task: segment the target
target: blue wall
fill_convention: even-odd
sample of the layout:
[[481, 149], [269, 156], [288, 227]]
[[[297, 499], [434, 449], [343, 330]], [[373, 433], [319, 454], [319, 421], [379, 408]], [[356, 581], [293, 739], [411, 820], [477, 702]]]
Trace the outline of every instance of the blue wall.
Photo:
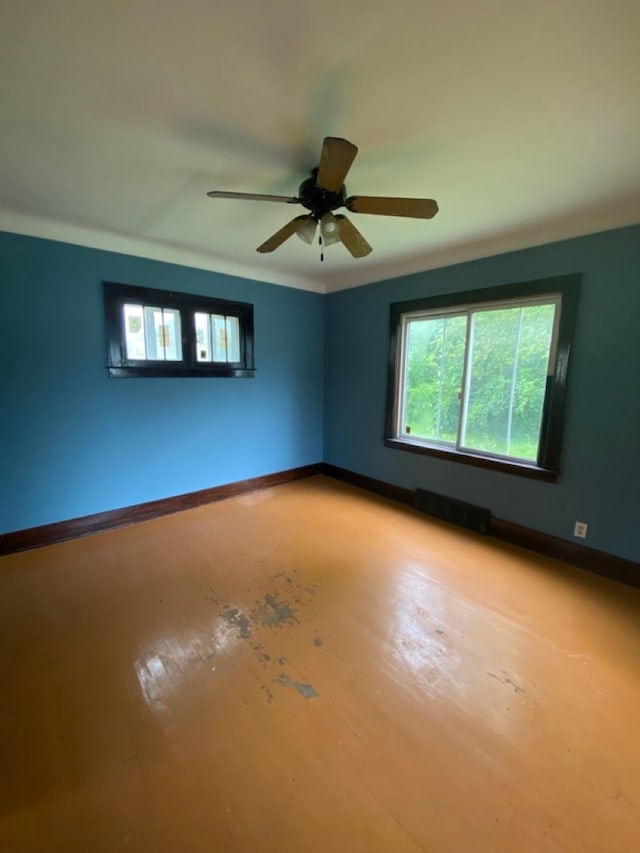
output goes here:
[[[360, 473], [411, 489], [418, 486], [488, 507], [498, 517], [570, 540], [575, 520], [588, 521], [589, 535], [585, 545], [634, 560], [640, 560], [640, 280], [640, 227], [636, 226], [561, 242], [343, 291], [326, 297], [325, 380], [325, 461]], [[550, 484], [384, 447], [382, 441], [384, 425], [390, 303], [434, 294], [449, 293], [576, 272], [584, 274], [570, 369], [561, 476], [557, 483]]]
[[[0, 232], [0, 533], [135, 504], [321, 461], [323, 442], [323, 297], [316, 294], [143, 259]], [[252, 379], [197, 378], [155, 379], [108, 379], [101, 289], [103, 279], [235, 299], [254, 303], [256, 377]]]
[[[0, 533], [135, 504], [325, 460], [336, 465], [409, 488], [421, 486], [488, 507], [501, 518], [571, 540], [574, 520], [589, 522], [588, 546], [640, 561], [640, 467], [638, 460], [640, 421], [640, 226], [617, 230], [347, 290], [326, 296], [128, 256], [0, 232]], [[561, 478], [549, 484], [386, 448], [382, 444], [385, 405], [389, 304], [395, 301], [581, 271], [583, 282], [571, 365]], [[251, 301], [255, 309], [257, 373], [255, 379], [109, 379], [106, 372], [101, 283], [103, 279]]]

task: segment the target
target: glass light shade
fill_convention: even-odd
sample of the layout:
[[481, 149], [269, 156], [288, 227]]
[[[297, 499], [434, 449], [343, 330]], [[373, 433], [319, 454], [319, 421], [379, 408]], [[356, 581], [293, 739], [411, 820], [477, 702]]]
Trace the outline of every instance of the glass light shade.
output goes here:
[[329, 246], [341, 241], [340, 238], [337, 219], [331, 212], [327, 213], [321, 218], [320, 223], [321, 231], [324, 245]]
[[303, 241], [308, 244], [312, 243], [316, 232], [317, 222], [310, 217], [309, 217], [300, 224], [296, 232], [297, 236]]

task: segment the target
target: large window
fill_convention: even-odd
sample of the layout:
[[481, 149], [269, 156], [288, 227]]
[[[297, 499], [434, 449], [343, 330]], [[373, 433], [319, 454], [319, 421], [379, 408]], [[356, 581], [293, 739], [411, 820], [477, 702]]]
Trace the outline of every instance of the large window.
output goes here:
[[580, 276], [567, 276], [560, 278], [394, 304], [391, 310], [391, 357], [386, 434], [386, 445], [552, 479], [558, 472], [569, 351], [576, 309]]
[[253, 306], [246, 303], [112, 283], [104, 283], [104, 298], [108, 351], [108, 369], [111, 376], [119, 377], [164, 376], [203, 376], [246, 377], [254, 375], [253, 352]]

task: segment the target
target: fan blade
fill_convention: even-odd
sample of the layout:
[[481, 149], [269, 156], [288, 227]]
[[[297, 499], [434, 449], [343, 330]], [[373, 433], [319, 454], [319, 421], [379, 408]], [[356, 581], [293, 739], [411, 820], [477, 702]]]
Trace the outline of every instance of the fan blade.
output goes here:
[[345, 205], [350, 212], [359, 213], [427, 219], [433, 218], [438, 211], [438, 205], [436, 201], [431, 199], [423, 199], [359, 196], [351, 196], [346, 200]]
[[358, 258], [364, 257], [372, 251], [372, 248], [358, 230], [348, 218], [343, 215], [339, 214], [336, 217], [340, 239], [353, 257]]
[[319, 168], [316, 181], [319, 188], [332, 192], [338, 192], [343, 185], [347, 174], [358, 152], [358, 148], [345, 139], [327, 136], [324, 140], [320, 158]]
[[257, 252], [262, 253], [268, 253], [273, 251], [289, 238], [296, 233], [303, 222], [305, 222], [311, 218], [309, 215], [302, 215], [294, 218], [257, 248]]
[[299, 203], [299, 199], [295, 197], [288, 197], [276, 195], [261, 194], [219, 191], [209, 191], [206, 196], [213, 198], [225, 198], [247, 200], [268, 201], [290, 203]]

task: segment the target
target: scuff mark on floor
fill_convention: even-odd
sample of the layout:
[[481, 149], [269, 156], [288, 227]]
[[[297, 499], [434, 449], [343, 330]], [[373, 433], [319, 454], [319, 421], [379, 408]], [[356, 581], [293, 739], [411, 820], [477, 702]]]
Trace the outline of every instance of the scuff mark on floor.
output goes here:
[[495, 675], [497, 674], [491, 672], [487, 672], [487, 675], [497, 680], [501, 683], [509, 686], [513, 688], [514, 692], [518, 694], [526, 694], [525, 689], [520, 686], [514, 681], [509, 673], [505, 670], [501, 670], [502, 674], [501, 676]]
[[[310, 607], [317, 590], [317, 583], [304, 588], [296, 578], [296, 569], [286, 569], [278, 572], [266, 579], [267, 586], [262, 586], [261, 595], [253, 601], [253, 606], [247, 606], [246, 602], [236, 603], [221, 595], [211, 586], [205, 598], [215, 603], [219, 619], [224, 624], [217, 629], [222, 631], [220, 642], [225, 642], [224, 635], [233, 635], [239, 640], [249, 640], [249, 649], [262, 669], [271, 670], [270, 675], [277, 673], [276, 667], [282, 667], [280, 678], [273, 680], [282, 686], [293, 687], [306, 699], [319, 695], [312, 686], [303, 682], [296, 682], [285, 674], [284, 668], [289, 665], [286, 657], [279, 653], [283, 649], [271, 646], [272, 640], [277, 641], [281, 635], [278, 629], [299, 627], [303, 623], [311, 622], [313, 616]], [[215, 657], [205, 647], [203, 655], [199, 657], [211, 672], [215, 671]], [[310, 625], [312, 641], [317, 648], [326, 644], [316, 626]], [[265, 646], [261, 640], [266, 640], [265, 629], [269, 629], [270, 637]], [[271, 692], [267, 697], [267, 701], [273, 701]], [[209, 632], [201, 631], [208, 637]], [[216, 644], [219, 639], [216, 634]]]
[[240, 637], [248, 640], [251, 636], [251, 623], [249, 617], [237, 608], [225, 603], [221, 615], [227, 625], [231, 628], [237, 629]]
[[265, 693], [267, 702], [268, 703], [270, 704], [273, 700], [274, 699], [274, 695], [270, 689], [270, 688], [265, 685], [261, 685], [261, 690]]
[[288, 602], [279, 600], [275, 594], [266, 593], [260, 605], [252, 614], [253, 618], [258, 621], [265, 627], [276, 627], [297, 622], [294, 611], [291, 607]]
[[312, 685], [292, 680], [286, 673], [282, 673], [272, 681], [286, 687], [293, 687], [306, 699], [317, 697], [318, 694]]
[[252, 647], [260, 663], [267, 664], [271, 660], [271, 656], [265, 651], [263, 645], [259, 643], [253, 643]]

